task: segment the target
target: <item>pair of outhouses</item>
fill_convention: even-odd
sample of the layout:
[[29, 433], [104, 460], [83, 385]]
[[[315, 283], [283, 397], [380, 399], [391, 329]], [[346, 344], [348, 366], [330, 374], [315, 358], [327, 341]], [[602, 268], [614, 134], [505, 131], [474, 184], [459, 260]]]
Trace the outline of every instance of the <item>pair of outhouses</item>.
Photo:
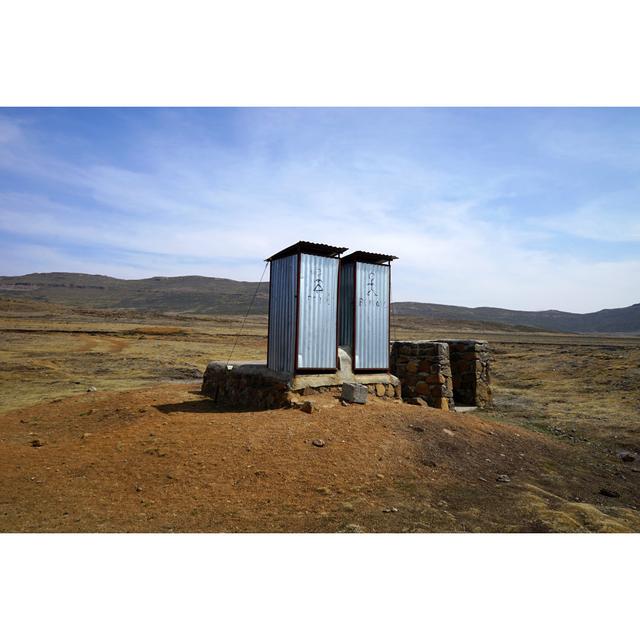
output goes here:
[[385, 372], [389, 370], [391, 262], [396, 256], [359, 251], [340, 257], [348, 248], [301, 241], [267, 258], [270, 266], [268, 346], [267, 368], [292, 375], [335, 372], [339, 368], [338, 346], [350, 352], [354, 373]]

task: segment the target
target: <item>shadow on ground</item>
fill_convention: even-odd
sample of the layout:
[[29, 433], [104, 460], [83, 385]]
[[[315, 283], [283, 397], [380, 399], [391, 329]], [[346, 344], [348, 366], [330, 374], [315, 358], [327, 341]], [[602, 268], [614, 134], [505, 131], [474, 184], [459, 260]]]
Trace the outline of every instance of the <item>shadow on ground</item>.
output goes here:
[[[177, 403], [173, 403], [153, 405], [156, 409], [165, 414], [180, 413], [242, 413], [249, 412], [252, 410], [235, 407], [228, 407], [222, 406], [215, 402], [211, 398], [203, 397], [197, 400], [189, 400]], [[197, 392], [192, 395], [199, 395]]]
[[161, 412], [166, 414], [177, 413], [199, 413], [220, 412], [220, 408], [214, 401], [209, 398], [203, 398], [196, 400], [190, 400], [176, 403], [160, 404], [153, 406]]

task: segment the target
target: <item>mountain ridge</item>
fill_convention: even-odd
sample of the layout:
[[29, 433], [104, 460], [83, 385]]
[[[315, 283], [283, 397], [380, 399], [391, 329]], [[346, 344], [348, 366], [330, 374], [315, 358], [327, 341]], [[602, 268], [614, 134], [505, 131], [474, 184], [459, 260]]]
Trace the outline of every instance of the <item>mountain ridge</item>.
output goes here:
[[393, 310], [400, 315], [418, 316], [429, 318], [484, 321], [488, 321], [512, 325], [530, 326], [545, 330], [587, 333], [631, 333], [640, 332], [640, 303], [621, 308], [607, 309], [582, 314], [555, 310], [531, 311], [512, 310], [495, 307], [467, 307], [429, 303], [407, 302], [396, 302]]
[[[210, 314], [244, 314], [255, 294], [251, 314], [267, 314], [269, 284], [244, 281], [196, 275], [180, 276], [155, 276], [139, 279], [122, 279], [104, 275], [67, 272], [29, 273], [18, 276], [0, 276], [0, 297], [37, 300], [54, 303], [100, 309], [122, 308]], [[583, 314], [556, 310], [524, 311], [485, 306], [472, 307], [408, 301], [393, 303], [393, 312], [398, 315], [448, 320], [462, 320], [528, 326], [546, 330], [586, 333], [640, 333], [640, 303], [622, 308], [607, 309]]]

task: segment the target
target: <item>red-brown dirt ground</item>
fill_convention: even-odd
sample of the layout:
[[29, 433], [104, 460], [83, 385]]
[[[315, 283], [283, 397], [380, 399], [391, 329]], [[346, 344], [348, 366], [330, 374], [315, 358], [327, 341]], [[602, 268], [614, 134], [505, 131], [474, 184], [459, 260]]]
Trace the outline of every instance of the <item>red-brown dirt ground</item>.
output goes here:
[[[122, 391], [84, 393], [0, 414], [0, 531], [56, 532], [168, 532], [191, 531], [230, 532], [453, 532], [640, 531], [640, 473], [636, 463], [626, 463], [608, 453], [519, 427], [481, 419], [471, 414], [456, 414], [379, 399], [364, 406], [343, 406], [335, 402], [310, 415], [294, 409], [254, 412], [225, 411], [198, 393], [199, 385], [182, 383]], [[618, 497], [601, 495], [602, 488]]]

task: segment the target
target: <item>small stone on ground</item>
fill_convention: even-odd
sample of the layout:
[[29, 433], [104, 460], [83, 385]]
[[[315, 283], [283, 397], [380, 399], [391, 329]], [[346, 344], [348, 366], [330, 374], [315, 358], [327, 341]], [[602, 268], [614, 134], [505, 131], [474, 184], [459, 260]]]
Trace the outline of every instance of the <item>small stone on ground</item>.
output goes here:
[[358, 383], [344, 383], [342, 387], [342, 392], [341, 399], [351, 403], [364, 404], [367, 402], [368, 390], [366, 386]]
[[310, 401], [306, 401], [302, 404], [301, 409], [302, 411], [310, 414], [318, 411], [318, 408]]

